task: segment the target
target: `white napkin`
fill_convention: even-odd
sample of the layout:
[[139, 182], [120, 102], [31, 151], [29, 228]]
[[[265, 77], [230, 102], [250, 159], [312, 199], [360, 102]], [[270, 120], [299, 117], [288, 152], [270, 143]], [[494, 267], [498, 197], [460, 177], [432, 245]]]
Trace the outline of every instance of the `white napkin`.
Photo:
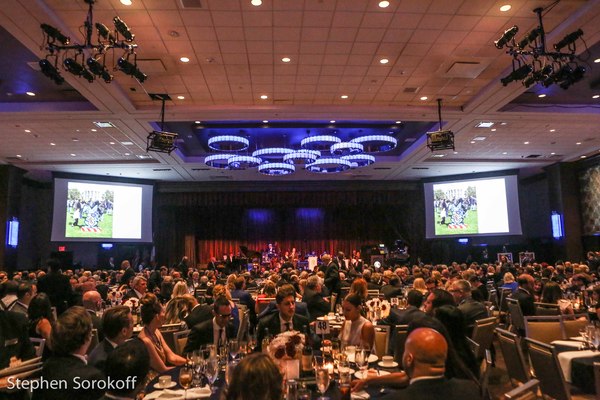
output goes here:
[[351, 399], [358, 400], [366, 400], [370, 398], [370, 396], [366, 391], [362, 390], [363, 391], [353, 392], [351, 394]]
[[207, 386], [206, 387], [187, 389], [187, 395], [183, 389], [176, 390], [172, 390], [168, 389], [155, 391], [148, 394], [143, 398], [146, 400], [158, 399], [161, 400], [190, 400], [210, 397], [211, 393], [211, 389]]
[[566, 347], [570, 347], [578, 349], [580, 348], [582, 344], [580, 341], [562, 340], [556, 340], [551, 342], [552, 345], [557, 345]]
[[571, 375], [572, 359], [577, 358], [590, 357], [594, 357], [599, 355], [598, 351], [588, 350], [581, 351], [571, 351], [563, 352], [558, 354], [558, 358], [565, 380], [570, 383], [572, 382]]

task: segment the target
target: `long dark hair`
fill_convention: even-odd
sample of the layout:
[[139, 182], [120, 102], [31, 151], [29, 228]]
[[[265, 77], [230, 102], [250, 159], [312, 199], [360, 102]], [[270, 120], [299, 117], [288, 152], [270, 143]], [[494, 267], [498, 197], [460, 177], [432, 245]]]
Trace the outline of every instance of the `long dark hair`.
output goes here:
[[50, 300], [47, 294], [43, 292], [41, 292], [35, 295], [31, 300], [27, 311], [28, 317], [30, 321], [36, 321], [42, 318], [45, 318], [52, 322], [54, 318], [52, 312]]

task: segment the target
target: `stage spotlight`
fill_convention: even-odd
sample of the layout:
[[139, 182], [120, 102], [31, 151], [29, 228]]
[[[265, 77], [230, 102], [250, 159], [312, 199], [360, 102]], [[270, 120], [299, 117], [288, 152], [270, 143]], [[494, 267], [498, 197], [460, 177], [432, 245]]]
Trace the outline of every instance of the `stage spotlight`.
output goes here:
[[116, 43], [116, 39], [105, 25], [101, 23], [95, 23], [95, 27], [97, 28], [98, 34], [106, 40], [108, 40], [110, 44], [112, 44]]
[[46, 34], [47, 35], [55, 40], [56, 40], [64, 45], [68, 45], [70, 42], [70, 38], [64, 35], [56, 28], [47, 24], [42, 24], [40, 25], [42, 29]]
[[539, 27], [534, 29], [530, 32], [518, 43], [518, 47], [519, 49], [523, 49], [529, 44], [533, 42], [539, 37], [541, 33], [541, 29]]
[[516, 25], [506, 30], [503, 34], [498, 40], [494, 42], [495, 46], [497, 49], [501, 49], [509, 42], [513, 39], [518, 31], [519, 28]]
[[582, 66], [577, 66], [572, 72], [571, 74], [567, 75], [567, 76], [559, 86], [563, 89], [567, 89], [572, 85], [577, 82], [583, 79], [586, 69]]
[[40, 68], [43, 74], [54, 81], [55, 83], [60, 85], [64, 82], [64, 78], [63, 78], [58, 70], [50, 61], [46, 59], [41, 59], [39, 63]]
[[109, 72], [104, 65], [100, 63], [94, 58], [90, 57], [86, 63], [90, 71], [94, 74], [101, 77], [106, 83], [110, 83], [113, 79], [113, 76]]
[[512, 71], [509, 75], [504, 78], [501, 79], [501, 83], [505, 86], [506, 86], [511, 82], [525, 79], [529, 73], [533, 71], [532, 65], [526, 64], [517, 69]]
[[566, 80], [573, 72], [572, 68], [566, 64], [559, 69], [553, 73], [548, 76], [542, 83], [543, 87], [548, 87], [555, 83], [557, 83]]
[[583, 35], [583, 31], [580, 29], [577, 30], [567, 35], [561, 40], [553, 46], [556, 51], [560, 51], [563, 47], [568, 46], [572, 44]]
[[130, 42], [134, 40], [135, 36], [129, 29], [125, 22], [122, 20], [117, 16], [113, 20], [115, 27], [120, 34], [126, 39], [126, 41]]
[[78, 63], [75, 59], [71, 58], [66, 58], [63, 63], [63, 64], [68, 71], [74, 75], [83, 77], [90, 82], [93, 82], [95, 78], [84, 66]]
[[147, 75], [141, 72], [137, 67], [137, 66], [131, 63], [127, 60], [122, 57], [118, 59], [117, 64], [120, 70], [127, 74], [132, 76], [136, 78], [141, 84], [147, 79]]
[[526, 77], [522, 82], [525, 87], [528, 88], [532, 85], [539, 82], [543, 82], [552, 73], [553, 69], [552, 65], [547, 65], [542, 69], [534, 72]]

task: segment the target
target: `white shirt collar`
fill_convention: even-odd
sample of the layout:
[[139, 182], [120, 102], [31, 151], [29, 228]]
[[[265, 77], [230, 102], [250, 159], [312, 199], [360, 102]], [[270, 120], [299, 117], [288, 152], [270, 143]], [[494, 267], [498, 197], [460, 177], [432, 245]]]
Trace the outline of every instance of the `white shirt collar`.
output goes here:
[[413, 378], [409, 381], [409, 384], [412, 384], [419, 381], [426, 380], [430, 380], [439, 379], [444, 377], [444, 375], [440, 375], [436, 376], [424, 376]]
[[73, 356], [80, 359], [82, 361], [87, 365], [88, 364], [87, 359], [84, 355], [74, 354], [71, 355]]
[[293, 322], [293, 318], [288, 321], [286, 321], [282, 318], [280, 313], [278, 313], [279, 318], [280, 322], [280, 332], [286, 332], [287, 330], [287, 325], [289, 322], [290, 326], [290, 330], [294, 330]]

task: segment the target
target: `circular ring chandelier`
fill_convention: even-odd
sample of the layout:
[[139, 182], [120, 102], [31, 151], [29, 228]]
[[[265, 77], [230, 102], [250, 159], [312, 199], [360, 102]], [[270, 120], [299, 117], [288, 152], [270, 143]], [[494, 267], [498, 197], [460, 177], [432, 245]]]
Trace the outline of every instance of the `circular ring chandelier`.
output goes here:
[[249, 139], [240, 136], [226, 135], [220, 135], [209, 138], [208, 142], [208, 146], [212, 149], [218, 151], [241, 151], [247, 149], [249, 145]]
[[364, 151], [370, 153], [383, 152], [388, 151], [394, 149], [397, 145], [397, 139], [391, 136], [387, 135], [368, 135], [366, 136], [362, 136], [351, 140], [350, 143], [359, 143], [363, 145]]
[[309, 164], [315, 161], [321, 156], [321, 152], [316, 150], [311, 150], [301, 149], [288, 154], [283, 157], [283, 161], [287, 163], [294, 164]]
[[316, 136], [310, 136], [305, 138], [301, 140], [301, 146], [303, 149], [324, 151], [329, 150], [333, 144], [341, 143], [341, 139], [336, 136], [330, 135], [318, 135]]
[[213, 154], [215, 155], [206, 156], [204, 162], [208, 166], [212, 168], [221, 169], [228, 169], [229, 165], [228, 160], [235, 155], [231, 154]]
[[347, 160], [341, 158], [333, 157], [325, 157], [318, 159], [314, 162], [306, 166], [306, 169], [311, 172], [318, 173], [338, 173], [347, 170], [351, 167], [351, 162]]
[[375, 161], [375, 157], [369, 154], [355, 154], [351, 155], [343, 156], [341, 158], [348, 161], [352, 163], [352, 168], [362, 167], [370, 165], [374, 163]]
[[332, 155], [341, 156], [352, 154], [362, 153], [365, 147], [361, 143], [345, 142], [341, 142], [331, 145], [330, 151]]
[[248, 156], [244, 155], [234, 155], [227, 160], [229, 168], [235, 170], [242, 170], [248, 168], [253, 168], [257, 166], [262, 163], [261, 159], [257, 157]]
[[257, 150], [255, 150], [252, 154], [253, 157], [259, 157], [265, 159], [282, 159], [286, 155], [294, 152], [294, 150], [289, 148], [281, 147], [272, 147], [268, 148], [264, 148]]
[[280, 163], [274, 162], [276, 163], [263, 163], [258, 166], [258, 171], [264, 175], [273, 176], [278, 176], [287, 175], [295, 172], [295, 167], [293, 164], [285, 163]]

